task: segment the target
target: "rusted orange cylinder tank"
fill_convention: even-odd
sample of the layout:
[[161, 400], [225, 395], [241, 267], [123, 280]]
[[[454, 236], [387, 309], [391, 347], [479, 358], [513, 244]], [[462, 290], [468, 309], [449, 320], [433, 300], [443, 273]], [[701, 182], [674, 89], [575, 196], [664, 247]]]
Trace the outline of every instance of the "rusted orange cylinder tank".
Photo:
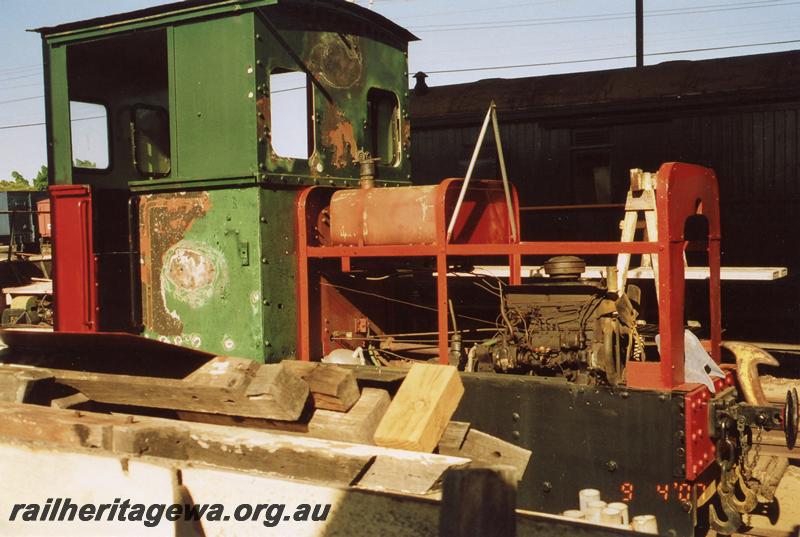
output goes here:
[[334, 245], [399, 245], [432, 244], [436, 241], [436, 204], [438, 185], [431, 186], [418, 186], [341, 190], [333, 194], [330, 205], [330, 219], [331, 241]]

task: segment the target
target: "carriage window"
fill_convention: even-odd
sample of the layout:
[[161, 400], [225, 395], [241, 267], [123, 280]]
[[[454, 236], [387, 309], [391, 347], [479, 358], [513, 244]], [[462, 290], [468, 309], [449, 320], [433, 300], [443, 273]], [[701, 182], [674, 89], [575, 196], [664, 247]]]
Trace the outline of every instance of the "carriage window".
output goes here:
[[612, 194], [610, 150], [600, 150], [576, 151], [572, 152], [572, 166], [573, 196], [577, 203], [610, 203], [612, 199]]
[[400, 124], [399, 103], [395, 93], [379, 89], [373, 88], [367, 93], [368, 107], [369, 140], [372, 155], [381, 159], [381, 163], [387, 165], [394, 165], [398, 162], [400, 138]]
[[311, 155], [312, 147], [309, 125], [311, 118], [309, 102], [310, 97], [307, 76], [304, 72], [277, 70], [271, 73], [269, 82], [270, 94], [270, 130], [271, 144], [274, 151], [278, 156], [283, 157], [306, 159]]
[[170, 157], [169, 120], [166, 111], [158, 107], [140, 106], [133, 107], [133, 119], [132, 126], [133, 130], [134, 156], [137, 170], [143, 175], [150, 177], [169, 175], [171, 164]]
[[90, 169], [107, 169], [109, 165], [109, 138], [107, 108], [100, 104], [76, 101], [70, 101], [71, 137], [73, 166], [77, 168]]

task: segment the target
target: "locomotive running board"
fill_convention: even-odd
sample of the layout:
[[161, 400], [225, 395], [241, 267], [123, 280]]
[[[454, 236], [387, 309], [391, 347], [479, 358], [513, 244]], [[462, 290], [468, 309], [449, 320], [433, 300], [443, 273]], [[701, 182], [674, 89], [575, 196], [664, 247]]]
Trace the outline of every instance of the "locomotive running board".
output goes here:
[[0, 329], [0, 342], [8, 348], [0, 350], [0, 362], [33, 365], [63, 369], [76, 369], [101, 373], [122, 373], [130, 375], [146, 375], [158, 370], [160, 376], [167, 378], [182, 378], [216, 356], [196, 349], [187, 348], [127, 333], [102, 333], [57, 332], [21, 329]]

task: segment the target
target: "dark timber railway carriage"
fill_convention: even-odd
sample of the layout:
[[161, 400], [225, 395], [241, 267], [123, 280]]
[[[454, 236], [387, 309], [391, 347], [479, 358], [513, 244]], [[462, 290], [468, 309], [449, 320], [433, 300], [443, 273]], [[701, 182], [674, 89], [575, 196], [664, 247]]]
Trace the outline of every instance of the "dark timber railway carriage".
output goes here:
[[[607, 499], [628, 501], [632, 512], [657, 514], [660, 530], [686, 536], [708, 521], [709, 506], [715, 504], [716, 524], [728, 533], [737, 528], [747, 507], [735, 502], [731, 488], [751, 426], [784, 429], [791, 444], [796, 433], [796, 400], [782, 411], [740, 403], [732, 371], [717, 381], [715, 395], [702, 385], [684, 382], [683, 260], [685, 220], [698, 214], [708, 222], [708, 236], [695, 245], [706, 251], [710, 267], [709, 350], [714, 360], [720, 360], [718, 193], [714, 171], [689, 164], [667, 163], [655, 174], [641, 174], [639, 188], [655, 189], [659, 239], [648, 242], [525, 242], [520, 236], [516, 193], [498, 181], [475, 181], [465, 192], [458, 178], [433, 186], [411, 186], [406, 45], [414, 36], [380, 16], [352, 4], [330, 0], [197, 0], [39, 30], [43, 36], [55, 263], [56, 331], [66, 332], [129, 332], [171, 344], [269, 362], [289, 357], [314, 361], [338, 349], [362, 349], [371, 360], [385, 365], [392, 357], [449, 360], [465, 369], [466, 395], [456, 416], [489, 433], [533, 450], [533, 459], [519, 487], [519, 507], [556, 513], [574, 507], [579, 489], [599, 488]], [[562, 254], [595, 256], [610, 266], [618, 253], [659, 255], [659, 319], [649, 325], [661, 334], [661, 353], [637, 322], [638, 289], [617, 285], [616, 278], [583, 279], [580, 259], [555, 259], [546, 264], [551, 277], [521, 280], [521, 261]], [[447, 277], [481, 263], [508, 263], [511, 286], [477, 277]], [[80, 135], [80, 124], [100, 117], [101, 128]], [[284, 95], [304, 91], [306, 98], [283, 104]], [[284, 141], [300, 131], [300, 150]], [[289, 129], [281, 119], [295, 112]]]

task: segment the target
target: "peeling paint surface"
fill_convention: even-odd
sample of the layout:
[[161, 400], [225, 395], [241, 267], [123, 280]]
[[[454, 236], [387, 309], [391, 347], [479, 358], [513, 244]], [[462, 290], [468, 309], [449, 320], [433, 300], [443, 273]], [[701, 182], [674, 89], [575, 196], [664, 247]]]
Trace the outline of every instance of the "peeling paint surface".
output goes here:
[[354, 246], [363, 245], [396, 245], [433, 244], [436, 238], [435, 205], [437, 185], [426, 186], [340, 190], [332, 195], [330, 206], [331, 240], [333, 244]]
[[176, 311], [166, 308], [166, 292], [163, 285], [171, 280], [162, 277], [166, 253], [181, 241], [196, 220], [203, 217], [212, 206], [207, 192], [178, 193], [145, 195], [139, 198], [139, 206], [141, 265], [142, 296], [143, 304], [142, 310], [145, 327], [165, 336], [177, 336], [183, 333], [183, 325]]
[[228, 268], [224, 257], [220, 251], [200, 242], [182, 240], [168, 250], [164, 255], [165, 260], [162, 267], [161, 278], [162, 298], [167, 309], [166, 297], [171, 296], [195, 309], [199, 308], [207, 304], [213, 295], [223, 292], [228, 279]]
[[351, 88], [360, 81], [363, 70], [363, 61], [360, 44], [360, 39], [356, 36], [341, 34], [322, 33], [319, 41], [311, 50], [309, 57], [309, 66], [316, 74], [318, 78], [330, 86], [339, 89]]
[[295, 209], [296, 191], [289, 189], [270, 189], [254, 186], [247, 188], [222, 189], [188, 192], [164, 192], [140, 197], [140, 238], [143, 246], [153, 251], [151, 255], [142, 258], [142, 277], [145, 312], [143, 334], [148, 337], [221, 355], [231, 354], [260, 361], [277, 361], [294, 354], [296, 337], [294, 221], [283, 216]]
[[358, 156], [358, 147], [352, 123], [347, 119], [345, 115], [338, 110], [332, 104], [331, 109], [324, 117], [322, 128], [322, 142], [326, 149], [332, 150], [332, 165], [336, 168], [344, 168], [352, 165]]
[[[410, 131], [408, 116], [407, 46], [403, 43], [389, 43], [357, 25], [344, 31], [327, 31], [316, 27], [314, 31], [301, 30], [290, 24], [283, 26], [276, 21], [282, 37], [297, 56], [289, 53], [257, 16], [254, 21], [255, 29], [260, 38], [255, 41], [256, 66], [254, 70], [256, 97], [252, 114], [256, 116], [258, 167], [254, 170], [264, 184], [291, 185], [352, 185], [358, 182], [358, 166], [355, 162], [360, 149], [375, 154], [377, 142], [389, 133], [376, 133], [378, 123], [368, 97], [371, 90], [378, 89], [396, 94], [398, 107], [397, 125], [393, 125], [392, 140], [401, 146], [396, 162], [379, 164], [375, 180], [377, 185], [393, 186], [410, 181], [410, 160], [408, 150]], [[307, 81], [307, 112], [310, 157], [287, 158], [279, 155], [272, 149], [269, 109], [275, 98], [270, 99], [270, 75], [277, 72], [306, 70], [310, 75]], [[381, 129], [387, 128], [381, 118]]]

